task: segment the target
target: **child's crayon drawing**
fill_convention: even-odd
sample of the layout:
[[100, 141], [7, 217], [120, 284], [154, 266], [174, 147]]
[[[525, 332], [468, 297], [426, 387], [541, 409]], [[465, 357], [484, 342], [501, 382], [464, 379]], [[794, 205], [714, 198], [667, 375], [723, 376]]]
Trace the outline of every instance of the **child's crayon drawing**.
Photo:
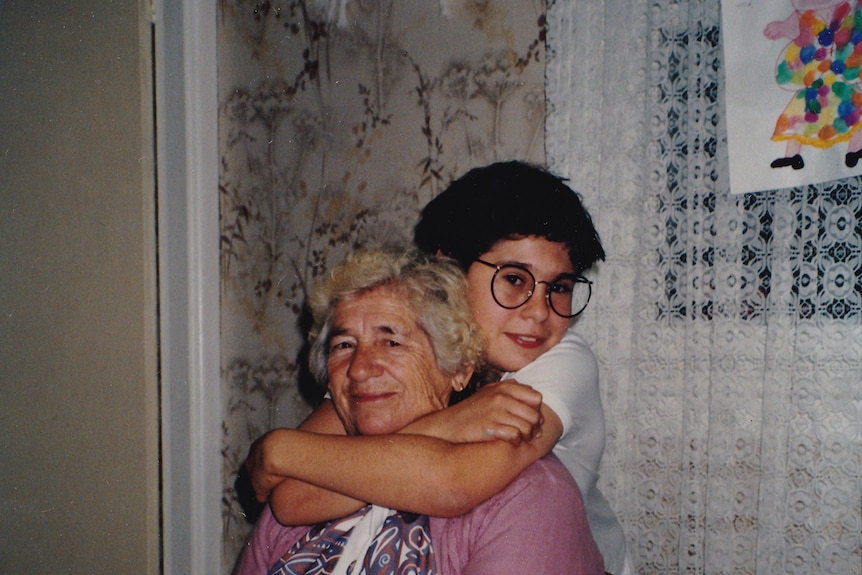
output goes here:
[[786, 154], [770, 163], [773, 168], [790, 167], [801, 170], [804, 166], [802, 146], [825, 148], [847, 142], [845, 161], [846, 167], [855, 167], [862, 154], [862, 133], [860, 129], [860, 108], [862, 104], [862, 88], [859, 77], [862, 64], [862, 21], [859, 2], [827, 0], [792, 0], [794, 11], [784, 20], [771, 21], [764, 29], [764, 35], [771, 40], [788, 40], [776, 65], [775, 80], [782, 88], [793, 91], [793, 96], [777, 120], [772, 140], [786, 142]]
[[758, 2], [723, 0], [722, 5], [731, 190], [735, 193], [791, 187], [849, 177], [862, 172], [862, 80], [862, 0], [762, 0]]

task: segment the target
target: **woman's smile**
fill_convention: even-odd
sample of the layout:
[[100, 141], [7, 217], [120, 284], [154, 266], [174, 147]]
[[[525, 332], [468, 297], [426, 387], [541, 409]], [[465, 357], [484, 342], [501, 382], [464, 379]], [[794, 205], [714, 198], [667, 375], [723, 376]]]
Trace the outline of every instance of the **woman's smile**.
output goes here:
[[377, 402], [383, 402], [395, 396], [395, 392], [373, 392], [369, 391], [367, 392], [353, 392], [351, 395], [353, 402], [358, 403], [371, 404]]
[[447, 406], [453, 381], [436, 366], [436, 357], [429, 337], [418, 324], [418, 314], [405, 294], [393, 288], [382, 286], [338, 303], [334, 310], [332, 334], [328, 343], [330, 349], [327, 365], [330, 392], [336, 409], [348, 433], [370, 435], [397, 431], [417, 418]]

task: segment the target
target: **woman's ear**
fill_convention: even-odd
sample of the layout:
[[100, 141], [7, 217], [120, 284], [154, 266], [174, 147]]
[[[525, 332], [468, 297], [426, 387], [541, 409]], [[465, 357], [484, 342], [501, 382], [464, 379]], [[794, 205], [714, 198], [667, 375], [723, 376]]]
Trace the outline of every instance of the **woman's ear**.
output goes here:
[[458, 372], [451, 376], [451, 384], [454, 391], [459, 392], [463, 391], [469, 383], [475, 369], [471, 367]]

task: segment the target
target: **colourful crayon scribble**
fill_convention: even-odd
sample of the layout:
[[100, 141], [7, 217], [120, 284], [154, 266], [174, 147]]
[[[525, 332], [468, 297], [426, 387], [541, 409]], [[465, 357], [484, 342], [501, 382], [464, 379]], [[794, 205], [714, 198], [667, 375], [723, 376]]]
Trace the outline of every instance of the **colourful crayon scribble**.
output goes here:
[[860, 79], [862, 62], [862, 0], [836, 2], [832, 0], [793, 0], [794, 11], [786, 20], [770, 22], [763, 31], [766, 37], [775, 40], [786, 38], [790, 41], [783, 50], [776, 67], [776, 82], [782, 87], [794, 91], [794, 95], [777, 120], [772, 139], [787, 142], [786, 154], [772, 163], [773, 167], [791, 166], [797, 170], [804, 166], [801, 155], [802, 144], [825, 149], [841, 142], [849, 142], [844, 164], [854, 167], [862, 155], [862, 131], [862, 83]]

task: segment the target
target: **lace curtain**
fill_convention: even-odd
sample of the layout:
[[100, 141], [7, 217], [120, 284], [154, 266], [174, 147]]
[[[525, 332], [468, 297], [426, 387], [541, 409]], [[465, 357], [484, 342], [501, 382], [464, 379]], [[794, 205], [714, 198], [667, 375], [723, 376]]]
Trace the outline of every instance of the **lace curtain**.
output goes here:
[[862, 259], [862, 181], [856, 178], [808, 187], [737, 196], [729, 195], [719, 0], [560, 0], [549, 3], [546, 72], [546, 153], [550, 169], [570, 177], [594, 215], [609, 256], [594, 274], [596, 294], [578, 327], [599, 357], [609, 440], [603, 464], [603, 489], [622, 519], [639, 573], [805, 573], [862, 574]]
[[[273, 425], [296, 425], [309, 410], [301, 386], [299, 312], [308, 285], [345, 251], [376, 239], [407, 238], [418, 208], [465, 168], [508, 157], [543, 159], [581, 192], [598, 225], [609, 258], [590, 274], [596, 282], [593, 302], [576, 324], [599, 358], [608, 433], [601, 487], [624, 524], [638, 573], [809, 573], [862, 575], [862, 179], [851, 179], [802, 188], [739, 196], [728, 194], [719, 0], [557, 0], [546, 7], [539, 1], [401, 3], [394, 0], [318, 2], [219, 0], [222, 261], [222, 355], [224, 410], [224, 566], [227, 573], [246, 532], [232, 480], [250, 441]], [[354, 20], [348, 29], [336, 26], [346, 9]]]

